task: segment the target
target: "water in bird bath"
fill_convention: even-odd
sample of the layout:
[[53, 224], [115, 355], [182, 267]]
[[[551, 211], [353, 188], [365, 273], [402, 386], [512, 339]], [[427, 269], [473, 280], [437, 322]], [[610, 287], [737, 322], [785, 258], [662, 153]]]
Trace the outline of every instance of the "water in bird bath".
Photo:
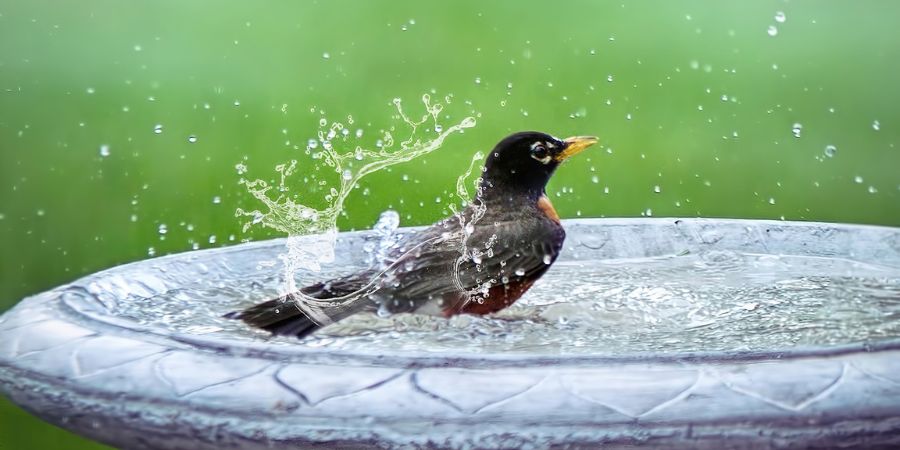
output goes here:
[[[490, 317], [458, 316], [449, 319], [405, 313], [383, 318], [366, 312], [328, 327], [303, 340], [270, 336], [236, 321], [221, 318], [222, 312], [240, 309], [279, 294], [282, 284], [281, 278], [262, 267], [257, 273], [224, 273], [210, 279], [178, 282], [181, 288], [150, 297], [134, 296], [119, 302], [112, 313], [148, 326], [177, 333], [205, 335], [240, 341], [263, 341], [273, 346], [297, 346], [367, 354], [422, 353], [444, 354], [605, 355], [715, 351], [756, 351], [865, 342], [900, 337], [900, 268], [845, 259], [713, 251], [704, 253], [633, 259], [573, 260], [562, 259], [515, 305]], [[318, 276], [324, 279], [359, 269], [345, 265], [326, 265]]]

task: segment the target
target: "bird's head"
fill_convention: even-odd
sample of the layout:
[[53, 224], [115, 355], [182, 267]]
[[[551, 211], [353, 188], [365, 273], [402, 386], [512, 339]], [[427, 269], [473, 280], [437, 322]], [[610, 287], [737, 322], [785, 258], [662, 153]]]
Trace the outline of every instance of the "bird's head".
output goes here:
[[565, 160], [597, 142], [597, 138], [590, 136], [579, 136], [561, 139], [539, 132], [519, 132], [506, 137], [497, 144], [487, 157], [481, 179], [483, 195], [526, 193], [529, 197], [542, 195], [547, 183], [557, 167]]

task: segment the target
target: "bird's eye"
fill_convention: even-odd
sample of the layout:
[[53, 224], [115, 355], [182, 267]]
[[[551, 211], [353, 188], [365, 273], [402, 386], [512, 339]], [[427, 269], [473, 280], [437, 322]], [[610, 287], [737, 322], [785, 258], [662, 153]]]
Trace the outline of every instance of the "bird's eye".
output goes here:
[[531, 157], [539, 161], [544, 164], [548, 164], [551, 158], [548, 150], [546, 146], [542, 144], [538, 143], [532, 146], [531, 151]]

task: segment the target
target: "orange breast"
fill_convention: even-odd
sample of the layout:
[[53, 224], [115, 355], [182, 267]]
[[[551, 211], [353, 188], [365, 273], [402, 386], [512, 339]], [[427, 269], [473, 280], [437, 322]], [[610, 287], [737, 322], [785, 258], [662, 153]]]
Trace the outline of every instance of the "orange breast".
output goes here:
[[511, 282], [505, 285], [498, 285], [489, 289], [488, 294], [483, 300], [483, 302], [471, 301], [455, 308], [448, 309], [444, 311], [444, 316], [448, 317], [459, 314], [469, 314], [484, 315], [499, 311], [511, 305], [523, 295], [533, 284], [535, 280], [523, 280], [516, 282]]
[[538, 209], [543, 212], [546, 216], [555, 222], [560, 224], [560, 218], [558, 214], [547, 196], [543, 195], [538, 199], [537, 205]]

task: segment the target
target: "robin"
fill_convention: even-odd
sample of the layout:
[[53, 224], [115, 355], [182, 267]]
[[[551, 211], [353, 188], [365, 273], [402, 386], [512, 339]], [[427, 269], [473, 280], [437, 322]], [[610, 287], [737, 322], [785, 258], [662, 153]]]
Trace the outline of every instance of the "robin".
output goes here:
[[556, 169], [563, 161], [597, 142], [595, 137], [578, 136], [562, 140], [541, 132], [519, 132], [502, 139], [487, 156], [475, 198], [462, 211], [423, 230], [406, 236], [391, 249], [380, 265], [347, 276], [307, 286], [297, 292], [225, 315], [278, 335], [289, 335], [301, 338], [329, 324], [364, 311], [384, 313], [414, 312], [448, 317], [459, 314], [485, 315], [504, 309], [521, 297], [549, 268], [557, 258], [563, 246], [565, 235], [560, 219], [545, 192], [545, 186]]

